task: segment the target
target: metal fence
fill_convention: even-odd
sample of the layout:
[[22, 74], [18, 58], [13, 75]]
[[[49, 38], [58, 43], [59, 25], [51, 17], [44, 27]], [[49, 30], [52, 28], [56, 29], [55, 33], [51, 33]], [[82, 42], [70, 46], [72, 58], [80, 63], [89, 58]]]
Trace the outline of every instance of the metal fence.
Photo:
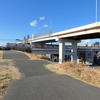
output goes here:
[[36, 37], [46, 36], [50, 36], [48, 35], [52, 34], [52, 30], [50, 30], [52, 29], [48, 30], [44, 32], [37, 34], [36, 33]]

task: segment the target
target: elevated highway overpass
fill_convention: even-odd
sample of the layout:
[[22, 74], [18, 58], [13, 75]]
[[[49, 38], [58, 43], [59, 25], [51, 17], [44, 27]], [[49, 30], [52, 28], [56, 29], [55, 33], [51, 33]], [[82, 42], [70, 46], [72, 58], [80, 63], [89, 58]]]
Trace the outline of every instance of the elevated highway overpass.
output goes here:
[[100, 22], [96, 22], [96, 23], [91, 24], [75, 28], [59, 32], [45, 35], [43, 36], [37, 37], [33, 37], [32, 43], [42, 43], [55, 42], [59, 42], [59, 63], [60, 63], [64, 62], [65, 56], [65, 42], [68, 42], [72, 44], [72, 48], [71, 52], [67, 52], [69, 53], [68, 54], [70, 53], [71, 54], [71, 61], [77, 61], [77, 43], [81, 41], [83, 39], [89, 39], [100, 38]]

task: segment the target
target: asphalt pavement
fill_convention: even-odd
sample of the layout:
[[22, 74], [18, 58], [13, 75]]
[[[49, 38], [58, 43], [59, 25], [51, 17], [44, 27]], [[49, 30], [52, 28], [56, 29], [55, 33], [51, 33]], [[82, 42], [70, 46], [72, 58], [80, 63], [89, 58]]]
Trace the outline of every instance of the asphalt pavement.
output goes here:
[[19, 60], [24, 59], [28, 59], [26, 60], [31, 59], [29, 57], [22, 53], [21, 52], [9, 51], [5, 50], [7, 51], [2, 51], [4, 52], [3, 59], [15, 59], [13, 60], [17, 59], [21, 59]]
[[4, 51], [3, 59], [13, 59], [14, 61], [15, 67], [19, 68], [19, 71], [25, 75], [22, 79], [14, 81], [9, 87], [6, 95], [5, 95], [3, 100], [100, 100], [100, 88], [87, 84], [71, 77], [66, 75], [58, 75], [46, 69], [45, 69], [44, 65], [46, 65], [48, 64], [53, 63], [45, 60], [31, 60], [25, 55], [24, 54], [12, 51]]

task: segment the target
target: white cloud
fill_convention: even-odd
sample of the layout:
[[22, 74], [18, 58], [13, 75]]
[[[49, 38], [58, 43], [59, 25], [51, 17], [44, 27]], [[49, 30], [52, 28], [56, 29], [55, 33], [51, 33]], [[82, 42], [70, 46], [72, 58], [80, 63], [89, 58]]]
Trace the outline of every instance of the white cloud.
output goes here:
[[46, 24], [42, 27], [48, 27], [48, 25]]
[[38, 24], [37, 20], [35, 20], [31, 22], [30, 25], [35, 27], [36, 25], [37, 27], [37, 22]]
[[41, 17], [38, 19], [43, 20], [45, 19], [45, 17]]

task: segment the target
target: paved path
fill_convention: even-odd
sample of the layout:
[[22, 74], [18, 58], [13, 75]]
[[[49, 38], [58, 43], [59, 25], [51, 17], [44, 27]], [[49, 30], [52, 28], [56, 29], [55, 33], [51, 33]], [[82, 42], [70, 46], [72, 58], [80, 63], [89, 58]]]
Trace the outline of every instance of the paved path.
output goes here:
[[4, 53], [3, 58], [6, 59], [15, 59], [13, 60], [18, 59], [30, 59], [30, 58], [22, 53], [13, 51], [4, 51]]
[[21, 53], [18, 53], [10, 51], [5, 51], [4, 54], [3, 58], [9, 58], [10, 60], [11, 54], [14, 58], [12, 59], [15, 59], [14, 62], [16, 66], [17, 67], [21, 70], [19, 71], [25, 74], [25, 77], [19, 80], [15, 81], [10, 85], [7, 93], [4, 98], [4, 100], [100, 100], [100, 88], [99, 88], [92, 86], [80, 81], [66, 75], [57, 75], [52, 72], [48, 71], [50, 70], [45, 69], [44, 65], [49, 64], [50, 62], [43, 60], [34, 60], [26, 59], [25, 54], [24, 56], [23, 54], [24, 58], [21, 56], [22, 57], [20, 61], [19, 57], [18, 59], [13, 55], [17, 55], [17, 56]]

